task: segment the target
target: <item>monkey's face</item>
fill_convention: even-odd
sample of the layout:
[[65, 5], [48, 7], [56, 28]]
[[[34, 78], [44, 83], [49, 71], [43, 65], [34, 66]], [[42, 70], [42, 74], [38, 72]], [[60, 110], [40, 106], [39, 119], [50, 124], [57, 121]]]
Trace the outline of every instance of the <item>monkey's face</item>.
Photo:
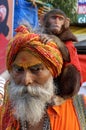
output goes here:
[[53, 14], [55, 15], [51, 15], [48, 20], [48, 24], [49, 22], [48, 26], [49, 30], [54, 34], [58, 34], [57, 35], [61, 33], [62, 32], [62, 28], [65, 22], [65, 20], [64, 16], [57, 14]]

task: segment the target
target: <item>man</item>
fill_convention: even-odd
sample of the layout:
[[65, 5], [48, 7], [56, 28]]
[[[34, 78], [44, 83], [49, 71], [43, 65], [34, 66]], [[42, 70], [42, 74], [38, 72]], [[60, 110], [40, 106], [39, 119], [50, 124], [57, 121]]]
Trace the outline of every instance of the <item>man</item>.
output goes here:
[[[40, 36], [36, 34], [32, 33], [29, 33], [29, 31], [27, 31], [26, 27], [22, 26], [24, 28], [19, 27], [16, 29], [17, 33], [12, 40], [11, 39], [8, 46], [7, 59], [7, 68], [10, 74], [10, 78], [8, 82], [6, 83], [5, 88], [5, 94], [4, 103], [2, 107], [1, 106], [0, 121], [0, 130], [71, 130], [78, 130], [86, 128], [86, 124], [85, 119], [83, 115], [84, 114], [83, 109], [84, 109], [83, 104], [81, 106], [80, 103], [84, 103], [82, 99], [82, 101], [82, 102], [77, 103], [78, 99], [81, 99], [86, 98], [84, 97], [80, 97], [80, 98], [76, 96], [75, 97], [64, 100], [64, 99], [58, 96], [58, 89], [54, 80], [54, 78], [58, 78], [60, 74], [62, 69], [63, 61], [62, 56], [57, 46], [54, 42], [50, 43], [52, 42], [47, 43], [47, 45], [43, 44], [40, 40]], [[78, 109], [80, 106], [82, 109]]]
[[[44, 37], [42, 32], [41, 39], [42, 42], [47, 44], [47, 41], [51, 41], [53, 39], [59, 48], [62, 54], [62, 55], [64, 62], [64, 63], [61, 74], [60, 75], [58, 78], [60, 80], [55, 79], [55, 81], [57, 81], [59, 85], [58, 86], [59, 91], [59, 95], [65, 99], [66, 98], [71, 96], [71, 97], [77, 93], [81, 84], [81, 68], [79, 63], [78, 54], [77, 56], [77, 51], [73, 44], [73, 41], [76, 41], [76, 37], [72, 34], [69, 27], [70, 23], [69, 17], [68, 19], [66, 15], [62, 10], [58, 9], [55, 9], [51, 10], [47, 13], [44, 16], [44, 18], [42, 24], [44, 30], [43, 32], [48, 34], [46, 36], [44, 33]], [[9, 75], [7, 75], [7, 78], [9, 78]], [[41, 28], [40, 32], [42, 30]], [[4, 76], [3, 77], [4, 79]]]

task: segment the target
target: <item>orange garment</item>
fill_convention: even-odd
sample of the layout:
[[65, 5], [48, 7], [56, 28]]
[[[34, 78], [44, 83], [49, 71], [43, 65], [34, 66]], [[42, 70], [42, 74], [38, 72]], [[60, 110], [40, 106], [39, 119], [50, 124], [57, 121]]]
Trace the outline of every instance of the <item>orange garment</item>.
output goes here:
[[76, 115], [75, 109], [74, 108], [73, 103], [71, 99], [69, 99], [66, 101], [61, 105], [57, 106], [49, 107], [48, 112], [50, 118], [51, 126], [51, 130], [80, 130], [80, 127], [77, 116]]
[[[76, 115], [75, 110], [73, 106], [73, 103], [71, 99], [66, 100], [62, 105], [57, 106], [49, 107], [47, 111], [50, 118], [51, 130], [80, 130], [80, 128], [77, 116]], [[20, 127], [19, 122], [17, 122], [13, 116], [11, 117], [10, 118], [11, 113], [7, 112], [7, 116], [9, 113], [9, 116], [8, 121], [7, 119], [4, 118], [3, 120], [4, 122], [3, 127], [1, 127], [2, 125], [0, 124], [0, 128], [1, 128], [0, 130], [20, 130]], [[7, 127], [6, 127], [5, 123], [6, 124], [6, 119], [7, 121], [8, 123]], [[1, 124], [1, 120], [2, 120], [0, 117], [0, 122]], [[8, 106], [8, 110], [9, 112], [9, 108]]]

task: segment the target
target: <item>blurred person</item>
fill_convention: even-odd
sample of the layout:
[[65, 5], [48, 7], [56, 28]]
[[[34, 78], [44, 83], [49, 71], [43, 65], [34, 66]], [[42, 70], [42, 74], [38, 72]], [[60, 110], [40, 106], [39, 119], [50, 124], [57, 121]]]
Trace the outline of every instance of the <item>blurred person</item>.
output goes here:
[[8, 0], [0, 0], [0, 33], [1, 33], [5, 36], [7, 36], [9, 32], [9, 28], [7, 24], [8, 17], [9, 11]]
[[83, 82], [81, 85], [80, 89], [78, 93], [78, 94], [82, 94], [86, 95], [86, 82]]

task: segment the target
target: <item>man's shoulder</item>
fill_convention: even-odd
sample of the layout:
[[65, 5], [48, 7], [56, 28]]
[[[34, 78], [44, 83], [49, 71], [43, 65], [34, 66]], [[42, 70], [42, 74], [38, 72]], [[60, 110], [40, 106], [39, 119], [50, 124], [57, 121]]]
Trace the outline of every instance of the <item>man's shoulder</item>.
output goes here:
[[81, 106], [82, 109], [86, 109], [86, 95], [82, 94], [77, 94], [77, 95], [73, 97], [73, 103], [75, 107], [80, 108]]
[[86, 129], [86, 96], [84, 95], [76, 95], [73, 100], [74, 107], [75, 109], [76, 114], [77, 112], [78, 117], [81, 127]]

